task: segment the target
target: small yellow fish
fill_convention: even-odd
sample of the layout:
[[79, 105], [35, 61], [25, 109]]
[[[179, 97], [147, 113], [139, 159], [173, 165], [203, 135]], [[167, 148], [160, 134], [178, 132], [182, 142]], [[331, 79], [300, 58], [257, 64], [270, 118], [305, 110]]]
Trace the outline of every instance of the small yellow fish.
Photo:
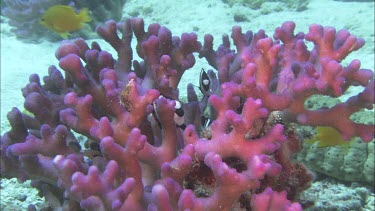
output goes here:
[[80, 13], [76, 14], [75, 10], [71, 7], [66, 5], [54, 5], [45, 11], [44, 15], [40, 19], [40, 23], [47, 28], [54, 31], [59, 34], [62, 38], [66, 39], [71, 31], [74, 31], [83, 28], [83, 23], [92, 21], [88, 14], [88, 9], [86, 8], [81, 9]]
[[22, 111], [22, 114], [29, 115], [27, 116], [35, 117], [34, 114], [29, 111], [25, 109]]
[[311, 144], [318, 142], [317, 148], [321, 148], [335, 146], [342, 146], [347, 147], [350, 145], [351, 141], [346, 141], [342, 139], [342, 135], [335, 129], [331, 127], [320, 127], [320, 126], [316, 128], [316, 133], [313, 138], [306, 141], [306, 143]]

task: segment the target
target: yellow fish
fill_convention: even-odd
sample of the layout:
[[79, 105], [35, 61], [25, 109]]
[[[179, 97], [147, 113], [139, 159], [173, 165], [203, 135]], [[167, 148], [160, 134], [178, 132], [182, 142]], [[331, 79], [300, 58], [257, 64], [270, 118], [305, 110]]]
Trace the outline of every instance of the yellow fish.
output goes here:
[[80, 13], [76, 14], [75, 10], [71, 7], [66, 5], [54, 5], [45, 11], [44, 15], [40, 19], [40, 23], [47, 28], [54, 31], [59, 34], [62, 38], [66, 39], [71, 31], [74, 31], [83, 28], [83, 23], [92, 21], [88, 14], [88, 9], [86, 8], [81, 9]]
[[335, 146], [342, 146], [347, 147], [350, 145], [351, 141], [346, 141], [342, 139], [342, 135], [335, 129], [331, 127], [320, 127], [320, 126], [316, 128], [316, 133], [313, 138], [306, 141], [306, 143], [311, 144], [318, 142], [317, 148], [321, 148]]

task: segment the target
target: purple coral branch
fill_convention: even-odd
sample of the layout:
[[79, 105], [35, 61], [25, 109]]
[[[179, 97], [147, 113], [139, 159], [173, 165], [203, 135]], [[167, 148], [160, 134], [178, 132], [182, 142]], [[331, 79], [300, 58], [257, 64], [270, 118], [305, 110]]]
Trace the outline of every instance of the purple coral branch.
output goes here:
[[[172, 36], [170, 29], [153, 23], [145, 30], [143, 19], [135, 18], [118, 23], [111, 21], [97, 28], [98, 34], [116, 50], [118, 58], [115, 59], [95, 42], [90, 46], [82, 39], [63, 42], [55, 54], [64, 73], [54, 66], [50, 67], [43, 85], [37, 75], [30, 76], [29, 83], [22, 91], [25, 101], [25, 107], [32, 115], [23, 114], [15, 107], [8, 115], [12, 129], [1, 137], [1, 177], [17, 177], [21, 181], [32, 179], [35, 187], [41, 190], [49, 201], [55, 198], [54, 208], [70, 209], [105, 210], [227, 210], [237, 207], [254, 210], [301, 210], [301, 206], [294, 202], [298, 193], [309, 186], [312, 176], [302, 164], [291, 162], [291, 155], [301, 149], [300, 140], [296, 130], [289, 123], [316, 126], [328, 126], [336, 128], [347, 139], [358, 135], [365, 141], [370, 141], [374, 135], [373, 125], [353, 122], [349, 116], [363, 108], [372, 109], [374, 102], [374, 83], [372, 71], [360, 68], [360, 62], [356, 59], [346, 66], [339, 63], [350, 53], [363, 47], [364, 41], [343, 30], [337, 32], [332, 28], [312, 25], [307, 34], [301, 33], [294, 34], [295, 26], [294, 22], [286, 22], [275, 30], [274, 39], [266, 35], [264, 30], [242, 32], [241, 27], [233, 27], [231, 37], [237, 50], [232, 50], [228, 36], [223, 36], [223, 44], [214, 51], [212, 35], [206, 35], [202, 46], [195, 33], [183, 33], [180, 37]], [[182, 75], [195, 65], [194, 53], [198, 53], [216, 70], [209, 70], [200, 81], [203, 98], [200, 100], [192, 85], [188, 85], [188, 102], [184, 103], [179, 100], [178, 89]], [[311, 96], [319, 94], [340, 97], [350, 86], [361, 86], [365, 89], [357, 95], [328, 109], [307, 110], [304, 103]], [[141, 61], [133, 61], [131, 45], [133, 34], [138, 42], [135, 51], [140, 57]], [[313, 42], [314, 47], [311, 51], [306, 47], [305, 40]], [[76, 132], [85, 137], [85, 143], [77, 141]]]

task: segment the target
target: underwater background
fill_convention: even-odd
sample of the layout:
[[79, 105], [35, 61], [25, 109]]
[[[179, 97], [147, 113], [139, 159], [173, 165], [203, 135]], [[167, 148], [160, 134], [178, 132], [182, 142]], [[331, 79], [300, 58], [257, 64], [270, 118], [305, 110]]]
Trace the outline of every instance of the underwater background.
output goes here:
[[[272, 35], [275, 28], [290, 20], [296, 23], [296, 32], [308, 32], [309, 25], [315, 23], [325, 26], [331, 26], [340, 29], [346, 29], [356, 36], [363, 38], [366, 42], [365, 46], [349, 55], [342, 63], [347, 64], [354, 59], [360, 59], [362, 68], [374, 70], [374, 1], [345, 1], [323, 0], [297, 1], [274, 1], [208, 0], [204, 1], [198, 0], [181, 1], [127, 0], [113, 2], [121, 2], [123, 6], [119, 7], [108, 5], [111, 10], [98, 13], [95, 7], [101, 7], [99, 3], [82, 5], [91, 11], [90, 15], [93, 21], [78, 31], [71, 33], [68, 38], [84, 37], [87, 42], [96, 41], [106, 50], [115, 55], [108, 43], [98, 38], [93, 31], [96, 24], [103, 24], [108, 19], [122, 20], [132, 17], [143, 17], [146, 26], [153, 23], [158, 23], [169, 28], [176, 35], [180, 35], [185, 32], [195, 32], [198, 36], [198, 40], [202, 42], [205, 34], [213, 34], [215, 48], [221, 43], [223, 34], [230, 34], [233, 26], [238, 25], [242, 27], [243, 31], [264, 29], [268, 35]], [[3, 0], [1, 4], [2, 11], [1, 18], [1, 136], [10, 129], [6, 114], [14, 107], [18, 107], [22, 112], [24, 99], [20, 90], [28, 83], [28, 75], [36, 73], [42, 76], [47, 74], [49, 65], [59, 65], [54, 53], [62, 40], [58, 33], [39, 24], [34, 22], [24, 26], [12, 23], [12, 19], [17, 18], [17, 13], [8, 14], [6, 10], [10, 1]], [[315, 174], [315, 180], [311, 188], [301, 197], [306, 200], [316, 202], [309, 210], [374, 210], [374, 172], [367, 172], [371, 175], [368, 179], [354, 178], [351, 182], [349, 177], [345, 179], [344, 171], [337, 171], [342, 167], [329, 164], [327, 160], [312, 164], [305, 158], [309, 156], [319, 156], [330, 151], [330, 148], [316, 149], [320, 152], [309, 152], [307, 147], [296, 158], [305, 162]], [[1, 179], [1, 193], [0, 198], [1, 210], [26, 210], [29, 204], [34, 204], [39, 208], [43, 207], [44, 199], [37, 197], [37, 191], [30, 187], [29, 183], [20, 184], [14, 179]], [[197, 64], [185, 73], [179, 86], [181, 96], [186, 96], [186, 83], [192, 83], [198, 86], [197, 76], [202, 68], [211, 69], [206, 63], [197, 58]], [[42, 15], [50, 6], [71, 2], [63, 1], [42, 0], [44, 9], [38, 12]], [[350, 148], [339, 146], [335, 150], [343, 156], [351, 153]], [[364, 122], [374, 122], [374, 115], [367, 115], [362, 117]], [[359, 91], [354, 89], [347, 92], [342, 100], [355, 94]], [[30, 26], [36, 24], [25, 31], [19, 29]], [[362, 156], [375, 156], [371, 153]], [[372, 145], [363, 147], [374, 147], [372, 140]], [[320, 103], [325, 103], [326, 98]]]

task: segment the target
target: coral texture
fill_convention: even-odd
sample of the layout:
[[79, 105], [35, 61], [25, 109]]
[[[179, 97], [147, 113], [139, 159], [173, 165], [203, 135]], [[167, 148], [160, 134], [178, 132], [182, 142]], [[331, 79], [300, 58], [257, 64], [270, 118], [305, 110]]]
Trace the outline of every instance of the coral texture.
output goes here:
[[303, 144], [303, 151], [298, 153], [297, 159], [303, 162], [309, 169], [320, 172], [322, 173], [341, 180], [353, 182], [354, 181], [365, 182], [370, 184], [374, 184], [375, 178], [374, 174], [375, 168], [374, 161], [375, 157], [374, 150], [374, 141], [370, 142], [367, 144], [356, 138], [351, 143], [349, 147], [336, 146], [324, 148], [319, 148], [314, 145]]
[[[19, 181], [32, 180], [32, 185], [40, 190], [53, 207], [62, 207], [68, 210], [225, 210], [241, 208], [245, 210], [302, 210], [301, 205], [296, 201], [298, 193], [309, 187], [312, 176], [302, 164], [291, 162], [291, 156], [302, 148], [295, 130], [295, 124], [333, 127], [342, 133], [345, 140], [359, 135], [366, 143], [374, 137], [374, 126], [353, 122], [349, 116], [364, 108], [372, 109], [374, 102], [374, 85], [372, 70], [360, 69], [360, 61], [354, 60], [345, 68], [339, 63], [351, 52], [363, 46], [364, 41], [343, 30], [336, 32], [334, 28], [312, 25], [306, 35], [302, 33], [294, 34], [295, 23], [289, 21], [277, 28], [273, 39], [267, 36], [264, 31], [242, 33], [241, 27], [233, 27], [231, 36], [237, 50], [231, 50], [228, 35], [223, 36], [223, 44], [215, 51], [213, 47], [213, 36], [206, 35], [202, 46], [195, 33], [184, 33], [179, 37], [173, 36], [169, 29], [158, 24], [151, 24], [145, 32], [143, 19], [134, 18], [118, 23], [109, 20], [105, 26], [96, 27], [98, 34], [116, 50], [118, 58], [114, 58], [94, 42], [90, 46], [82, 39], [63, 42], [55, 54], [63, 73], [56, 66], [51, 66], [42, 84], [38, 75], [30, 75], [30, 82], [22, 91], [25, 101], [24, 106], [32, 115], [21, 113], [16, 107], [7, 114], [12, 129], [1, 137], [1, 176], [8, 178], [17, 177]], [[201, 74], [200, 87], [203, 97], [199, 99], [192, 85], [188, 85], [187, 103], [178, 99], [178, 85], [184, 72], [195, 65], [194, 53], [198, 53], [217, 71], [217, 78], [213, 69]], [[328, 109], [307, 110], [304, 105], [309, 96], [320, 94], [335, 97], [341, 96], [351, 86], [364, 86], [364, 91]], [[142, 61], [133, 60], [131, 42], [133, 34], [137, 40], [136, 51]], [[305, 40], [313, 42], [314, 47], [310, 52], [306, 47]]]
[[[351, 139], [346, 144], [326, 147], [319, 147], [317, 143], [312, 143], [304, 142], [302, 149], [297, 155], [297, 160], [305, 164], [309, 169], [344, 181], [353, 182], [359, 182], [371, 184], [374, 184], [375, 180], [375, 169], [374, 138], [371, 142], [365, 143], [360, 138], [356, 137]], [[322, 107], [330, 108], [341, 102], [339, 99], [320, 95], [319, 96], [310, 97], [306, 105], [310, 109], [318, 109]], [[374, 116], [373, 111], [361, 111], [351, 116], [351, 119], [356, 122], [362, 122], [370, 125], [374, 123], [375, 120], [368, 116]], [[302, 134], [309, 134], [312, 132], [303, 131]], [[321, 103], [312, 103], [316, 101]], [[299, 128], [306, 130], [307, 128]]]
[[355, 185], [350, 187], [329, 178], [314, 182], [309, 189], [303, 192], [301, 198], [306, 201], [316, 201], [312, 210], [316, 211], [321, 210], [363, 210], [370, 211], [374, 209], [375, 197], [374, 193], [370, 190], [366, 188], [362, 187], [356, 187]]

